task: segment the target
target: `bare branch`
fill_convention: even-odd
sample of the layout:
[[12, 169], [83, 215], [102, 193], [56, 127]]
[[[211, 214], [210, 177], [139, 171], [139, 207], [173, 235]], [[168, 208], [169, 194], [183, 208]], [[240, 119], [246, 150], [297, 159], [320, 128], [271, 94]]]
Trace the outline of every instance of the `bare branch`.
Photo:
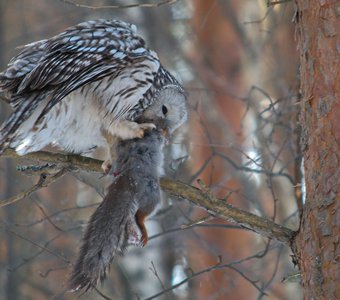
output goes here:
[[63, 176], [67, 171], [64, 169], [53, 175], [49, 175], [45, 173], [41, 174], [38, 183], [33, 186], [27, 190], [20, 193], [12, 197], [2, 201], [0, 201], [0, 207], [3, 207], [14, 203], [25, 198], [26, 197], [40, 189], [46, 187], [51, 183], [55, 181], [59, 178]]
[[56, 236], [44, 243], [42, 247], [38, 247], [39, 249], [38, 251], [28, 257], [24, 257], [23, 260], [14, 266], [9, 266], [8, 269], [9, 272], [14, 272], [26, 264], [30, 263], [32, 261], [37, 257], [46, 251], [44, 250], [49, 248], [48, 246], [50, 245], [61, 236], [62, 233], [58, 233]]
[[70, 5], [81, 8], [94, 9], [94, 10], [101, 9], [118, 9], [137, 8], [152, 8], [159, 7], [165, 5], [170, 5], [175, 3], [179, 0], [166, 0], [154, 3], [138, 3], [126, 5], [118, 5], [98, 6], [93, 6], [82, 4], [68, 0], [60, 0], [60, 1]]
[[[295, 236], [295, 232], [270, 220], [239, 209], [215, 197], [210, 193], [208, 194], [197, 188], [181, 182], [172, 180], [168, 178], [161, 178], [161, 188], [173, 195], [185, 199], [206, 210], [213, 215], [233, 223], [240, 225], [261, 235], [268, 238], [274, 239], [290, 246], [293, 238]], [[102, 161], [78, 155], [67, 155], [52, 153], [42, 151], [29, 154], [24, 156], [26, 158], [47, 161], [67, 167], [77, 168], [89, 171], [100, 172]], [[12, 150], [6, 150], [3, 155], [11, 157], [20, 157]], [[39, 189], [39, 183], [32, 188]], [[15, 202], [6, 200], [7, 204]], [[51, 178], [56, 178], [52, 176]]]
[[70, 264], [70, 261], [63, 256], [63, 255], [56, 252], [50, 249], [45, 246], [38, 243], [34, 241], [29, 239], [23, 235], [22, 235], [15, 231], [9, 226], [4, 222], [1, 222], [0, 224], [0, 228], [2, 228], [10, 232], [19, 238], [28, 242], [44, 251], [45, 251], [60, 259], [60, 260], [64, 262], [68, 265]]
[[290, 244], [295, 234], [295, 232], [285, 227], [275, 223], [270, 220], [239, 209], [219, 199], [215, 198], [211, 202], [211, 194], [209, 197], [203, 192], [197, 188], [183, 183], [166, 178], [161, 178], [161, 187], [168, 192], [173, 195], [186, 199], [203, 208], [212, 214], [230, 222], [238, 224], [263, 236], [277, 240], [290, 246]]
[[145, 299], [143, 300], [150, 300], [154, 299], [175, 289], [187, 282], [193, 279], [202, 274], [210, 272], [221, 269], [228, 268], [234, 270], [244, 278], [246, 277], [246, 278], [255, 288], [261, 292], [261, 294], [265, 295], [267, 294], [262, 291], [262, 289], [257, 286], [255, 281], [251, 280], [244, 275], [241, 271], [234, 267], [234, 266], [245, 262], [251, 260], [255, 258], [259, 258], [263, 257], [264, 253], [267, 252], [267, 248], [265, 251], [258, 252], [258, 253], [243, 259], [242, 259], [225, 264], [222, 264], [222, 257], [220, 256], [217, 257], [217, 263], [213, 265], [199, 271], [195, 272], [189, 276], [178, 283], [171, 286], [171, 287], [164, 289], [160, 292], [152, 296]]
[[169, 288], [165, 289], [162, 291], [152, 296], [145, 299], [143, 300], [151, 300], [156, 298], [182, 285], [192, 279], [204, 273], [207, 273], [217, 269], [215, 268], [221, 265], [221, 257], [219, 257], [217, 263], [205, 269], [199, 271], [193, 274], [192, 276], [188, 277], [176, 284], [175, 284]]
[[81, 169], [87, 171], [97, 172], [102, 173], [103, 171], [101, 167], [102, 161], [95, 159], [73, 154], [65, 154], [55, 153], [44, 151], [29, 153], [24, 156], [19, 156], [14, 150], [10, 149], [6, 149], [1, 156], [6, 157], [19, 158], [21, 157], [27, 159], [32, 159], [37, 161], [52, 162], [58, 164], [62, 167], [67, 168], [71, 168]]
[[267, 3], [268, 8], [269, 6], [273, 6], [279, 4], [288, 3], [286, 2], [291, 2], [291, 0], [278, 0], [270, 1], [268, 0]]

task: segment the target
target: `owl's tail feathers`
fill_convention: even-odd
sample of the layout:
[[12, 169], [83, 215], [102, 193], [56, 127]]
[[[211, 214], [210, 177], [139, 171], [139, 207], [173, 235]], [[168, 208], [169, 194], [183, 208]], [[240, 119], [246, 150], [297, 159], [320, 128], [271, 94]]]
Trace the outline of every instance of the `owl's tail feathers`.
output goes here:
[[97, 285], [98, 281], [103, 281], [106, 276], [106, 272], [111, 262], [116, 255], [123, 255], [126, 248], [131, 242], [131, 238], [137, 235], [134, 222], [131, 217], [131, 213], [134, 210], [132, 201], [125, 200], [118, 190], [115, 196], [110, 190], [108, 194], [92, 216], [86, 230], [82, 243], [76, 264], [75, 264], [69, 280], [69, 287], [71, 291], [75, 291], [83, 289], [88, 290], [93, 288]]

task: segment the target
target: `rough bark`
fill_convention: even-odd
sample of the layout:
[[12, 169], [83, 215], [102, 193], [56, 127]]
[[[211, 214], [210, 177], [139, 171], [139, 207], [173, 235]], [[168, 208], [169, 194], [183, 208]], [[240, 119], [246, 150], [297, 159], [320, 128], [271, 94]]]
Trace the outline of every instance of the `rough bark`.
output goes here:
[[302, 95], [300, 120], [302, 128], [301, 146], [303, 151], [306, 189], [306, 201], [301, 222], [301, 228], [296, 240], [296, 250], [302, 277], [302, 283], [304, 291], [304, 299], [340, 299], [340, 193], [340, 74], [340, 63], [339, 48], [340, 26], [339, 1], [325, 1], [297, 0], [297, 28], [299, 35], [299, 44], [301, 68], [301, 89]]

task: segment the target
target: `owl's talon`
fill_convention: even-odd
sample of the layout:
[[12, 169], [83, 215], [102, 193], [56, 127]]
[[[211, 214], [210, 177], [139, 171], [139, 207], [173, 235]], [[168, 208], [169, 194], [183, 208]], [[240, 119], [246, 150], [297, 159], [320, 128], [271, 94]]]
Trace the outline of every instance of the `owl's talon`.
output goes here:
[[140, 128], [144, 130], [144, 131], [147, 130], [151, 130], [156, 129], [156, 125], [152, 123], [142, 123], [141, 125], [140, 123]]
[[157, 128], [156, 127], [153, 123], [141, 123], [143, 124], [139, 124], [139, 132], [138, 136], [139, 138], [143, 138], [145, 134], [145, 132], [150, 130], [150, 131]]
[[102, 164], [101, 167], [105, 175], [109, 174], [110, 171], [112, 167], [112, 160], [110, 159], [105, 160]]

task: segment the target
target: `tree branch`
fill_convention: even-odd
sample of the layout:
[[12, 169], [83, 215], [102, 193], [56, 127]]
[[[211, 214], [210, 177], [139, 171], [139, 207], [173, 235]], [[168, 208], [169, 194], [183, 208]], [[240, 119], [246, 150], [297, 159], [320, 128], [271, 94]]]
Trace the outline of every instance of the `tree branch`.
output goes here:
[[38, 182], [30, 188], [12, 197], [2, 201], [0, 201], [0, 208], [14, 203], [18, 201], [23, 199], [31, 194], [44, 187], [46, 187], [51, 183], [55, 181], [59, 178], [63, 176], [67, 171], [66, 169], [63, 169], [53, 175], [49, 175], [45, 173], [40, 174], [40, 177]]
[[116, 5], [96, 6], [92, 6], [78, 3], [73, 1], [67, 0], [60, 0], [60, 1], [73, 6], [81, 8], [94, 9], [92, 10], [101, 9], [117, 9], [138, 8], [150, 8], [159, 7], [167, 4], [169, 5], [173, 4], [179, 0], [164, 0], [159, 2], [153, 3], [139, 3], [124, 5]]
[[23, 156], [19, 156], [13, 149], [6, 149], [1, 156], [6, 157], [19, 158], [32, 159], [37, 161], [52, 162], [61, 166], [61, 167], [75, 169], [79, 169], [87, 171], [98, 172], [102, 173], [103, 171], [101, 167], [102, 161], [95, 159], [78, 155], [72, 154], [67, 154], [55, 153], [44, 151], [29, 153]]
[[[290, 246], [296, 232], [290, 229], [276, 223], [266, 218], [255, 215], [237, 208], [215, 197], [210, 193], [205, 192], [197, 188], [187, 184], [167, 178], [161, 178], [161, 188], [170, 194], [187, 200], [200, 207], [206, 210], [213, 215], [246, 228], [268, 238], [274, 239]], [[60, 166], [64, 170], [66, 168], [79, 169], [96, 172], [102, 172], [101, 166], [103, 162], [99, 160], [72, 154], [63, 154], [41, 151], [22, 156], [25, 158], [54, 163]], [[20, 158], [13, 149], [8, 149], [1, 155], [7, 157]]]
[[229, 204], [222, 200], [216, 198], [203, 192], [199, 189], [181, 182], [172, 180], [167, 178], [161, 178], [161, 185], [162, 189], [177, 197], [186, 199], [195, 204], [203, 208], [213, 215], [251, 230], [265, 237], [275, 239], [290, 246], [291, 241], [295, 234], [295, 232], [285, 227], [275, 223], [270, 220], [239, 209]]

